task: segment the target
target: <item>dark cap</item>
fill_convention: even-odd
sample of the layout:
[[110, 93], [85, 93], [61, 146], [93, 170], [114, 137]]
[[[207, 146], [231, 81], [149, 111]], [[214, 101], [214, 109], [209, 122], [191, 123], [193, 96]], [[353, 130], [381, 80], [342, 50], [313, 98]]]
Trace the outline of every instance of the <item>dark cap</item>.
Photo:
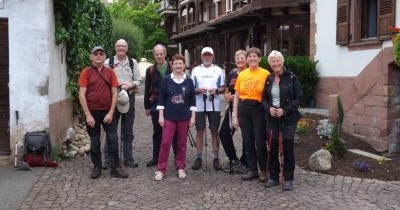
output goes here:
[[100, 51], [105, 52], [102, 46], [96, 46], [92, 48], [91, 53], [92, 54], [97, 51]]

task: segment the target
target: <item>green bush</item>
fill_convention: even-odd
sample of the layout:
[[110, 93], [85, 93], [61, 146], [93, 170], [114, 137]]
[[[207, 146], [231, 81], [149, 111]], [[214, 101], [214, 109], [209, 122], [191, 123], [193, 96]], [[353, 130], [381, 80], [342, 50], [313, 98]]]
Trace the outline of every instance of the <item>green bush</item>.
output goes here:
[[128, 43], [128, 54], [133, 57], [139, 62], [141, 57], [143, 57], [143, 47], [144, 37], [143, 30], [137, 26], [123, 20], [118, 20], [114, 19], [113, 22], [113, 40], [118, 41], [116, 40], [122, 39], [126, 40]]
[[[313, 99], [317, 83], [319, 78], [317, 68], [316, 70], [316, 65], [319, 61], [311, 61], [308, 57], [302, 56], [286, 56], [285, 59], [285, 66], [290, 70], [295, 73], [298, 77], [302, 86], [303, 92], [303, 97], [302, 106], [306, 106], [310, 105], [310, 101]], [[267, 69], [271, 72], [273, 72], [269, 65], [267, 57], [263, 56], [265, 57], [261, 57], [260, 67]]]
[[339, 158], [342, 158], [346, 152], [347, 151], [344, 140], [341, 137], [341, 131], [344, 115], [343, 107], [341, 101], [340, 97], [339, 96], [337, 101], [338, 111], [338, 116], [336, 120], [335, 126], [333, 127], [332, 134], [330, 141], [326, 144], [324, 145], [324, 149], [328, 150], [331, 154]]
[[308, 58], [309, 57], [299, 56], [289, 56], [285, 58], [285, 65], [292, 71], [297, 75], [301, 83], [303, 91], [303, 101], [301, 105], [306, 106], [310, 105], [310, 100], [312, 100], [313, 99], [317, 83], [319, 78], [317, 68], [316, 70], [316, 65], [319, 61], [313, 61]]

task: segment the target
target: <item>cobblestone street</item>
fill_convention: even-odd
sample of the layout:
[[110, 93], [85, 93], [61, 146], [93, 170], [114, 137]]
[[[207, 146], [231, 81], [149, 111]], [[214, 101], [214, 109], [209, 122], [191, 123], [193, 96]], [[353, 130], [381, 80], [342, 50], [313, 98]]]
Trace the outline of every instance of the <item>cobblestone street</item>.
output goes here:
[[[178, 179], [173, 162], [174, 158], [170, 155], [168, 170], [164, 180], [158, 182], [154, 181], [154, 174], [155, 168], [146, 168], [146, 163], [151, 159], [152, 143], [151, 137], [152, 133], [151, 119], [144, 116], [143, 103], [143, 96], [136, 96], [136, 109], [134, 149], [134, 157], [139, 164], [139, 168], [132, 168], [128, 169], [130, 175], [128, 179], [110, 178], [109, 171], [104, 171], [100, 179], [92, 180], [90, 176], [92, 165], [89, 157], [81, 157], [71, 160], [61, 162], [59, 168], [46, 168], [19, 209], [161, 209], [299, 209], [400, 209], [400, 182], [388, 182], [347, 177], [323, 175], [298, 169], [295, 174], [294, 191], [290, 192], [282, 192], [280, 187], [267, 188], [257, 181], [245, 182], [241, 181], [241, 176], [212, 170], [212, 154], [208, 153], [208, 170], [193, 171], [191, 167], [195, 156], [195, 149], [188, 144], [187, 169], [188, 177], [184, 180]], [[223, 163], [228, 161], [221, 147], [220, 154]], [[236, 142], [239, 142], [240, 133], [235, 134]], [[210, 143], [207, 150], [211, 151]], [[192, 128], [192, 135], [196, 134]]]

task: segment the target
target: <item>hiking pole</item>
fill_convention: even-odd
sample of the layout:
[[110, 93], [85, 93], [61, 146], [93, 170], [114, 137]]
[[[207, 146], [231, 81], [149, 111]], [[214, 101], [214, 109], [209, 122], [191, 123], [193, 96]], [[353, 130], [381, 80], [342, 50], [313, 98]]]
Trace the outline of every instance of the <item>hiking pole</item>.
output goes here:
[[269, 141], [267, 145], [267, 156], [266, 171], [266, 181], [268, 180], [269, 176], [269, 172], [268, 170], [270, 158], [270, 153], [272, 142], [272, 136], [273, 132], [272, 130], [272, 126], [271, 124], [270, 132]]
[[196, 147], [196, 144], [192, 134], [191, 133], [190, 128], [188, 131], [189, 142], [192, 147]]
[[120, 142], [120, 150], [119, 155], [120, 161], [122, 161], [123, 155], [124, 153], [122, 152], [124, 152], [123, 149], [123, 140], [125, 136], [124, 135], [124, 127], [126, 119], [125, 120], [126, 116], [124, 113], [121, 113], [121, 124], [120, 122], [121, 129], [121, 133], [120, 137], [121, 135]]
[[19, 112], [17, 111], [15, 111], [16, 121], [16, 125], [17, 129], [16, 134], [15, 149], [15, 154], [14, 167], [17, 168], [18, 164], [18, 146], [19, 136], [18, 138], [19, 128], [18, 124], [19, 118]]
[[207, 117], [206, 119], [207, 114], [206, 105], [207, 95], [205, 94], [203, 94], [204, 111], [205, 123], [204, 121], [205, 125], [204, 133], [205, 149], [205, 171], [207, 171], [207, 145], [208, 147], [207, 140]]
[[284, 191], [284, 179], [283, 162], [283, 144], [282, 127], [283, 129], [282, 123], [280, 118], [278, 118], [278, 142], [279, 146], [278, 147], [279, 155], [280, 169], [281, 177], [280, 175], [282, 187], [282, 191]]

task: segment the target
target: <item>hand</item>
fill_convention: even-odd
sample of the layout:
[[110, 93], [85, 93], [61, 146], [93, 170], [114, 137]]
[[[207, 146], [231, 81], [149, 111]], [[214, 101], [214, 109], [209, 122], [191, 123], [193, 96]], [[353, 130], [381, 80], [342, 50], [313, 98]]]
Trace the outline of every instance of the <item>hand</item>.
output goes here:
[[113, 117], [113, 113], [109, 112], [108, 112], [106, 116], [104, 117], [103, 122], [106, 124], [108, 124], [112, 122]]
[[198, 88], [199, 93], [202, 94], [206, 94], [207, 93], [207, 89], [205, 88]]
[[217, 89], [210, 89], [209, 92], [210, 94], [215, 95], [217, 93]]
[[127, 84], [122, 84], [121, 87], [121, 89], [126, 90], [130, 89], [129, 88], [129, 85]]
[[163, 127], [165, 122], [164, 123], [164, 118], [162, 117], [159, 118], [159, 123], [161, 127]]
[[269, 111], [270, 111], [270, 115], [273, 117], [277, 117], [277, 109], [275, 107], [271, 107]]
[[146, 109], [145, 111], [145, 115], [148, 116], [152, 115], [151, 114], [151, 109]]
[[193, 117], [192, 116], [189, 122], [189, 127], [193, 127], [191, 126], [195, 125], [195, 118]]
[[92, 115], [91, 114], [87, 114], [89, 115], [86, 115], [86, 124], [90, 127], [94, 128], [95, 124], [95, 121]]
[[228, 101], [232, 101], [232, 103], [234, 99], [234, 95], [233, 95], [229, 92], [228, 92], [223, 95], [225, 95], [225, 99]]
[[282, 117], [284, 114], [284, 110], [282, 108], [278, 108], [277, 110], [276, 108], [276, 116], [278, 117]]
[[240, 127], [239, 124], [238, 117], [233, 116], [232, 119], [233, 117], [232, 122], [232, 124], [235, 129], [238, 129]]

